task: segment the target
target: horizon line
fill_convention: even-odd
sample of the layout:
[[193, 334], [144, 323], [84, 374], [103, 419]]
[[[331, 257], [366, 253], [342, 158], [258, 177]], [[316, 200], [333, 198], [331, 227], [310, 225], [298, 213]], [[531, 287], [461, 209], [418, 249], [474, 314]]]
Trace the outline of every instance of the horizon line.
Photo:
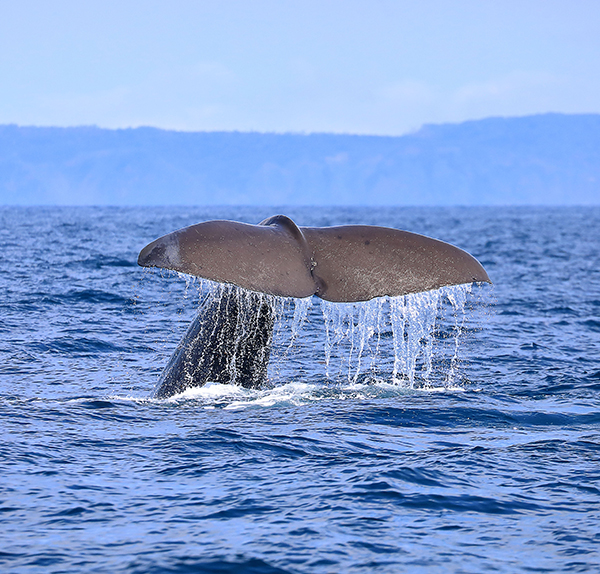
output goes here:
[[600, 116], [600, 112], [579, 113], [557, 112], [550, 111], [531, 114], [517, 115], [494, 115], [460, 121], [453, 121], [434, 123], [423, 123], [419, 127], [400, 134], [357, 133], [353, 132], [321, 131], [271, 131], [227, 129], [192, 130], [162, 127], [143, 124], [123, 127], [106, 127], [95, 124], [59, 125], [43, 125], [8, 123], [0, 123], [0, 128], [11, 127], [21, 129], [57, 129], [62, 130], [91, 129], [116, 132], [120, 131], [151, 130], [184, 134], [212, 134], [279, 135], [305, 136], [322, 135], [391, 138], [398, 138], [413, 135], [428, 127], [451, 126], [456, 126], [493, 120], [515, 120], [548, 116], [564, 116], [573, 117]]

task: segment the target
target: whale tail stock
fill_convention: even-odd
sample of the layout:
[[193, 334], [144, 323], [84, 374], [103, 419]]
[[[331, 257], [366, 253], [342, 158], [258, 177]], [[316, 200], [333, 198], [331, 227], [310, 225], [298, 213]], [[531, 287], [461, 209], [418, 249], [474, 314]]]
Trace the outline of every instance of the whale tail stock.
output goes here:
[[207, 381], [223, 384], [235, 384], [248, 388], [259, 388], [265, 383], [273, 333], [274, 310], [269, 299], [254, 292], [242, 292], [229, 285], [223, 285], [216, 295], [205, 300], [162, 373], [154, 394], [155, 398], [166, 398], [183, 392], [189, 388], [203, 386]]
[[222, 283], [229, 283], [251, 290], [273, 295], [303, 298], [313, 295], [332, 302], [351, 302], [364, 301], [381, 296], [396, 296], [435, 289], [444, 286], [478, 282], [490, 282], [489, 277], [479, 262], [465, 251], [447, 243], [421, 235], [390, 228], [361, 225], [349, 225], [323, 228], [299, 227], [287, 216], [277, 215], [255, 225], [222, 220], [208, 221], [187, 227], [159, 238], [142, 249], [137, 262], [142, 266], [171, 269]]
[[[382, 296], [397, 296], [435, 289], [444, 286], [491, 281], [481, 264], [466, 252], [450, 244], [417, 234], [384, 227], [353, 225], [321, 228], [299, 227], [287, 216], [279, 215], [267, 219], [257, 225], [217, 220], [192, 225], [159, 238], [143, 248], [138, 257], [138, 265], [174, 270], [225, 284], [201, 309], [164, 370], [154, 395], [158, 398], [166, 398], [210, 381], [252, 388], [260, 387], [266, 379], [275, 316], [271, 301], [260, 294], [302, 298], [314, 295], [331, 302], [359, 302]], [[247, 292], [241, 292], [230, 285], [246, 288]]]

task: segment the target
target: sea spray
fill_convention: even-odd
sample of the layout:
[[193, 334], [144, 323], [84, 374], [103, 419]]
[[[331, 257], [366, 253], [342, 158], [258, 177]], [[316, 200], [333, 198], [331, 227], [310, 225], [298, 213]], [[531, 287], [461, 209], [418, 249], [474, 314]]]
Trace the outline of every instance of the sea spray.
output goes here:
[[472, 284], [458, 286], [454, 288], [446, 288], [446, 295], [453, 309], [453, 316], [454, 320], [451, 328], [452, 330], [453, 351], [447, 371], [446, 384], [452, 384], [456, 378], [459, 361], [459, 353], [460, 341], [463, 334], [467, 318], [466, 309], [466, 305], [468, 297], [472, 290]]
[[435, 322], [439, 312], [441, 294], [440, 290], [390, 298], [390, 310], [394, 347], [394, 364], [392, 376], [396, 382], [413, 387], [418, 374], [425, 383], [429, 382], [433, 367]]
[[210, 289], [201, 300], [197, 315], [190, 325], [186, 334], [175, 350], [161, 376], [154, 394], [158, 398], [167, 398], [193, 387], [201, 386], [208, 382], [238, 385], [251, 388], [261, 387], [266, 384], [275, 315], [274, 298], [264, 294], [243, 290], [231, 285], [222, 284]]
[[[456, 383], [460, 341], [466, 318], [465, 306], [471, 285], [459, 285], [426, 292], [394, 297], [383, 297], [360, 303], [333, 303], [322, 301], [321, 305], [326, 333], [325, 342], [326, 373], [328, 378], [335, 379], [346, 376], [349, 381], [356, 382], [360, 375], [370, 374], [374, 377], [391, 378], [394, 383], [412, 388], [417, 384], [426, 386], [432, 384], [434, 371], [437, 381], [440, 368], [446, 368], [445, 385]], [[442, 323], [446, 336], [441, 337], [437, 325]], [[446, 334], [450, 333], [451, 344], [449, 348]]]
[[374, 373], [380, 370], [381, 363], [380, 352], [382, 331], [386, 324], [382, 321], [383, 307], [386, 303], [386, 298], [377, 298], [369, 301], [358, 303], [333, 303], [321, 300], [321, 306], [326, 334], [325, 341], [325, 352], [326, 374], [328, 378], [335, 379], [345, 375], [349, 381], [355, 382], [362, 373], [369, 372]]
[[[185, 282], [184, 298], [193, 300], [193, 290], [197, 291], [197, 314], [201, 315], [209, 307], [224, 296], [234, 297], [240, 308], [267, 305], [275, 318], [268, 371], [269, 384], [283, 384], [311, 373], [334, 381], [355, 383], [365, 378], [384, 381], [410, 388], [417, 386], [453, 386], [460, 377], [460, 344], [467, 318], [466, 307], [471, 285], [450, 286], [426, 292], [394, 297], [381, 297], [358, 303], [334, 303], [322, 300], [315, 306], [316, 297], [301, 299], [278, 297], [249, 291], [235, 286], [219, 284], [177, 273]], [[233, 315], [231, 330], [234, 335], [234, 344], [239, 346], [259, 324], [259, 315], [248, 309], [245, 313]], [[231, 381], [238, 381], [238, 357], [232, 356], [227, 362]], [[219, 346], [228, 345], [227, 341], [220, 341]], [[322, 352], [323, 361], [317, 358]], [[315, 342], [324, 339], [324, 344]]]

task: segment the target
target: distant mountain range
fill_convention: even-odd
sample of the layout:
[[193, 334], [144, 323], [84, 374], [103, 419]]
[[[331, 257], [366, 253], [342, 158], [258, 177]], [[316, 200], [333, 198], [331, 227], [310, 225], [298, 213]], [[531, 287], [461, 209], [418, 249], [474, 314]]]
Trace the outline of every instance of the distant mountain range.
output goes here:
[[93, 127], [59, 128], [0, 126], [0, 205], [21, 205], [373, 205], [600, 205], [600, 114], [580, 115], [545, 114], [518, 118], [492, 118], [458, 124], [426, 125], [415, 133], [397, 137], [321, 134], [287, 134], [224, 132], [179, 132], [148, 128], [110, 130]]

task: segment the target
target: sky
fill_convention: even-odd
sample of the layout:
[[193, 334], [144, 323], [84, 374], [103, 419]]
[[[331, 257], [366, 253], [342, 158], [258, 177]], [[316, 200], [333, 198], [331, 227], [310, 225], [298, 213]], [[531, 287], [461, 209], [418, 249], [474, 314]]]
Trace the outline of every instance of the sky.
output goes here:
[[95, 125], [108, 128], [147, 126], [188, 131], [221, 130], [310, 133], [315, 132], [397, 135], [413, 132], [426, 123], [459, 122], [493, 116], [519, 116], [549, 112], [600, 113], [600, 1], [594, 0], [100, 0], [0, 0], [0, 124], [51, 126]]

